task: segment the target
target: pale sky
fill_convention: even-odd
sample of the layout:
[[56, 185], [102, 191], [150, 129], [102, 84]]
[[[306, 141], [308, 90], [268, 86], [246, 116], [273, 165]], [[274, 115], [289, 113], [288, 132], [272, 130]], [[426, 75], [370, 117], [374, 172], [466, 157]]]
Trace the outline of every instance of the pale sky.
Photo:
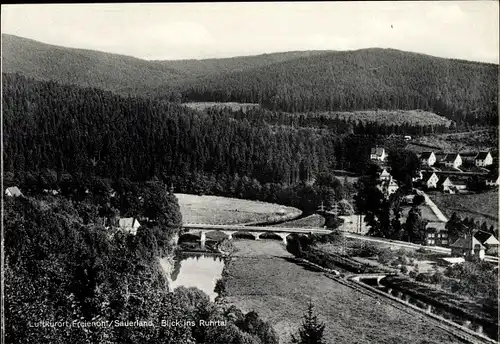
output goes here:
[[497, 63], [499, 59], [499, 2], [489, 1], [368, 2], [266, 3], [190, 3], [148, 4], [74, 4], [56, 5], [40, 4], [18, 5], [1, 5], [1, 33], [8, 33], [56, 45], [97, 50], [133, 56], [145, 59], [181, 59], [240, 56], [294, 50], [350, 50], [373, 47], [392, 48], [423, 53], [438, 56]]

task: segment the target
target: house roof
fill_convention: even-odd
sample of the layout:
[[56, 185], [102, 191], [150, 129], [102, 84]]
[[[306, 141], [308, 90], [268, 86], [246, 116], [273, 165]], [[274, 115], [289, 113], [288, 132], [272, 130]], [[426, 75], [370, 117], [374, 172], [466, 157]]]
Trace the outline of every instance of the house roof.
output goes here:
[[447, 154], [444, 159], [445, 162], [454, 162], [459, 154], [457, 153], [449, 153], [451, 154]]
[[385, 153], [385, 149], [382, 147], [374, 147], [372, 148], [371, 149], [371, 154], [381, 155]]
[[498, 241], [493, 234], [484, 232], [485, 231], [478, 231], [474, 236], [477, 240], [483, 244], [487, 243], [488, 240], [488, 244], [494, 244], [498, 245], [499, 243]]
[[8, 187], [5, 192], [7, 193], [8, 192], [13, 196], [21, 196], [22, 194], [20, 190], [17, 186], [12, 186], [14, 187]]
[[476, 155], [475, 159], [478, 160], [485, 160], [489, 153], [490, 154], [487, 150], [486, 152], [480, 152]]
[[484, 248], [484, 247], [479, 241], [479, 240], [472, 236], [468, 235], [464, 238], [460, 238], [455, 241], [450, 247], [455, 248], [461, 248], [471, 250], [477, 247], [485, 249]]
[[446, 230], [445, 225], [446, 227], [446, 223], [444, 222], [428, 222], [426, 225], [426, 229], [428, 230], [433, 229], [437, 231], [444, 231]]
[[435, 153], [435, 154], [437, 161], [440, 161], [446, 157], [446, 154], [444, 153]]
[[420, 159], [429, 159], [430, 157], [433, 153], [434, 152], [422, 152], [420, 156]]

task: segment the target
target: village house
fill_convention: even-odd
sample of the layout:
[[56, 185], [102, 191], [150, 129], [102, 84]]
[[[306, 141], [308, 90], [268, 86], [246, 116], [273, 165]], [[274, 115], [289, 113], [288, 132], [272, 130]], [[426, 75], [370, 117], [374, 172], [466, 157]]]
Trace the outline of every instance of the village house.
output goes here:
[[454, 176], [450, 176], [449, 178], [451, 183], [452, 183], [452, 189], [453, 189], [458, 192], [461, 191], [465, 191], [467, 188], [467, 182], [465, 179]]
[[20, 190], [17, 186], [12, 186], [14, 187], [8, 187], [5, 191], [5, 195], [9, 197], [16, 197], [23, 196]]
[[393, 177], [391, 175], [387, 170], [387, 169], [384, 168], [380, 174], [379, 177], [380, 180], [388, 180]]
[[118, 222], [118, 224], [119, 228], [126, 232], [131, 234], [136, 235], [137, 231], [137, 230], [140, 226], [140, 224], [138, 220], [130, 217], [131, 218], [120, 218]]
[[384, 148], [380, 147], [373, 147], [375, 148], [371, 148], [370, 159], [372, 160], [385, 161], [387, 154]]
[[457, 168], [462, 165], [462, 159], [459, 153], [450, 153], [445, 156], [443, 160], [444, 165], [450, 167]]
[[437, 184], [439, 180], [439, 177], [435, 174], [437, 173], [431, 172], [433, 173], [424, 173], [423, 175], [422, 182], [424, 183], [425, 187], [429, 189], [433, 189], [437, 188]]
[[397, 191], [399, 187], [396, 181], [391, 177], [389, 179], [383, 180], [381, 184], [377, 186], [379, 189], [380, 190], [384, 193], [385, 197], [389, 197], [389, 196]]
[[432, 151], [430, 152], [423, 152], [420, 154], [420, 158], [422, 165], [427, 166], [433, 166], [436, 162], [436, 155]]
[[451, 251], [452, 256], [459, 257], [468, 257], [475, 256], [482, 260], [485, 255], [485, 248], [478, 239], [471, 235], [465, 235], [462, 237], [457, 239], [454, 243], [450, 245]]
[[480, 152], [476, 155], [475, 160], [475, 165], [479, 167], [481, 167], [488, 166], [493, 164], [493, 158], [490, 152]]
[[500, 176], [497, 171], [497, 173], [492, 174], [487, 177], [485, 181], [487, 186], [498, 186], [500, 183]]
[[437, 184], [437, 187], [442, 191], [448, 193], [455, 193], [455, 189], [452, 187], [454, 186], [449, 177], [445, 176], [441, 176]]
[[498, 254], [498, 250], [499, 242], [498, 240], [493, 234], [482, 231], [478, 231], [474, 236], [485, 248], [486, 249], [486, 253], [492, 255], [496, 255]]
[[426, 234], [426, 245], [431, 246], [449, 246], [449, 241], [447, 229], [445, 228], [446, 222], [428, 222], [425, 228]]

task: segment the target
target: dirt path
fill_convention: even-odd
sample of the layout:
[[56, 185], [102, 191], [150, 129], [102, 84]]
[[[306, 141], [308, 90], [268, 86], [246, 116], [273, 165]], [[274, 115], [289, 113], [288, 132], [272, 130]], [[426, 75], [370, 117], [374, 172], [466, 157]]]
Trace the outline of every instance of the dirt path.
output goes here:
[[425, 192], [424, 192], [420, 190], [418, 192], [422, 195], [424, 196], [426, 205], [428, 205], [434, 213], [439, 220], [439, 221], [443, 222], [447, 222], [448, 220], [447, 218]]

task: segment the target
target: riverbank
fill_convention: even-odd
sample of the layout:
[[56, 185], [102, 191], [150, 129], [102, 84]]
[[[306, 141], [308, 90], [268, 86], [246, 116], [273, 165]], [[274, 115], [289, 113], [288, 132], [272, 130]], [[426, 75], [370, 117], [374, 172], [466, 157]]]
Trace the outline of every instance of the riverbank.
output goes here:
[[236, 306], [246, 312], [254, 310], [265, 320], [271, 323], [280, 336], [280, 343], [289, 343], [290, 335], [299, 328], [309, 300], [313, 302], [321, 320], [326, 323], [325, 336], [327, 343], [388, 343], [392, 342], [405, 343], [456, 343], [456, 338], [442, 329], [433, 326], [421, 318], [415, 317], [341, 284], [310, 268], [296, 264], [291, 259], [292, 255], [285, 250], [281, 243], [273, 241], [236, 241], [235, 245], [239, 251], [235, 254], [225, 277], [225, 301]]

